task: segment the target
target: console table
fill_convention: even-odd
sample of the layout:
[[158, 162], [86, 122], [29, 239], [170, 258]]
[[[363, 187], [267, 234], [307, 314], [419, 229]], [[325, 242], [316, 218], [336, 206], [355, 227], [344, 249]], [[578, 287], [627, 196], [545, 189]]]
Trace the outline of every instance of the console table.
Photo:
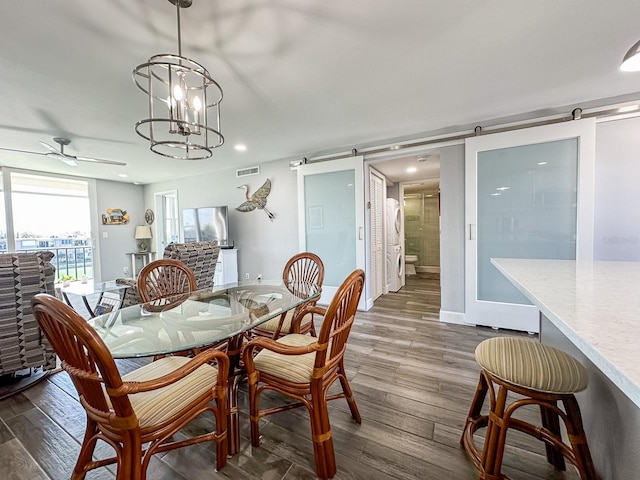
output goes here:
[[130, 274], [134, 279], [138, 277], [139, 270], [137, 269], [138, 259], [140, 259], [142, 265], [140, 269], [142, 268], [155, 259], [156, 253], [154, 252], [129, 252], [125, 254], [130, 256], [131, 266], [131, 270]]

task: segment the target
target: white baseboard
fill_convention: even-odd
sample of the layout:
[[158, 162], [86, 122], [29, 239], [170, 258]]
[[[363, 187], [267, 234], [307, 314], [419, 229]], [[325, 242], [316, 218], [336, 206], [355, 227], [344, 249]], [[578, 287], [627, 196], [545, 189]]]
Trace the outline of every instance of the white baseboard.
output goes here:
[[460, 312], [457, 312], [440, 310], [439, 318], [441, 322], [446, 323], [465, 325], [471, 325], [464, 322], [464, 313]]

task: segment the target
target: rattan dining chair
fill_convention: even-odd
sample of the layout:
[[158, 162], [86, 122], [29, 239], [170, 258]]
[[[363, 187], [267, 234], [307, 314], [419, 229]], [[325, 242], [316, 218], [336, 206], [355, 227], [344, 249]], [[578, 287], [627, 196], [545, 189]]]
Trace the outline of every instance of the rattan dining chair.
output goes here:
[[[312, 288], [321, 291], [324, 278], [324, 266], [322, 261], [317, 255], [310, 252], [301, 252], [289, 259], [284, 268], [282, 276], [283, 282], [292, 293], [306, 294], [305, 289]], [[311, 333], [315, 338], [316, 334], [314, 316], [316, 314], [324, 315], [325, 309], [320, 307], [309, 312], [303, 316], [297, 316], [295, 310], [291, 310], [253, 329], [252, 334], [269, 337], [276, 339], [290, 333]], [[309, 305], [316, 305], [317, 300], [312, 300]]]
[[[62, 362], [62, 367], [72, 379], [86, 413], [86, 429], [77, 461], [71, 476], [72, 480], [83, 480], [88, 471], [111, 464], [117, 464], [117, 480], [144, 480], [150, 459], [156, 453], [207, 441], [214, 441], [216, 445], [216, 469], [224, 468], [227, 458], [227, 379], [229, 367], [229, 358], [221, 351], [207, 350], [192, 358], [173, 356], [166, 357], [121, 376], [111, 354], [97, 332], [71, 308], [49, 294], [37, 294], [32, 301], [34, 314], [42, 330]], [[181, 440], [174, 441], [171, 437], [204, 412], [211, 412], [215, 417], [215, 430]], [[98, 439], [114, 447], [115, 457], [94, 460], [93, 455]]]
[[144, 266], [140, 271], [137, 282], [138, 293], [143, 302], [148, 302], [173, 295], [195, 291], [197, 288], [197, 282], [194, 274], [188, 266], [179, 260], [167, 259], [163, 258], [151, 262]]
[[[356, 269], [340, 286], [327, 309], [317, 338], [295, 333], [283, 336], [277, 340], [261, 337], [252, 340], [243, 348], [243, 359], [247, 373], [249, 389], [251, 433], [252, 445], [258, 447], [260, 442], [259, 421], [261, 417], [304, 405], [309, 411], [317, 477], [324, 479], [333, 477], [337, 471], [327, 405], [327, 401], [339, 398], [346, 398], [353, 419], [359, 424], [361, 418], [346, 376], [343, 360], [347, 341], [364, 284], [364, 272]], [[272, 390], [295, 399], [299, 402], [262, 410], [259, 407], [259, 395], [266, 390]], [[334, 395], [328, 395], [328, 389], [336, 380], [340, 381], [342, 392]]]

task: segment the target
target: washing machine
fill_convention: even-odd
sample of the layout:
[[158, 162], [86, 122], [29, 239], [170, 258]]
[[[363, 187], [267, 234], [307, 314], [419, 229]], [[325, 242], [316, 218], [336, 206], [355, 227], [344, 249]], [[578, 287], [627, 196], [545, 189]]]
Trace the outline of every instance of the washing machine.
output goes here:
[[390, 292], [398, 292], [404, 284], [404, 260], [402, 252], [402, 247], [398, 245], [387, 246], [387, 273], [388, 287]]
[[401, 245], [401, 214], [399, 202], [393, 198], [387, 198], [386, 203], [386, 219], [387, 245], [390, 246]]

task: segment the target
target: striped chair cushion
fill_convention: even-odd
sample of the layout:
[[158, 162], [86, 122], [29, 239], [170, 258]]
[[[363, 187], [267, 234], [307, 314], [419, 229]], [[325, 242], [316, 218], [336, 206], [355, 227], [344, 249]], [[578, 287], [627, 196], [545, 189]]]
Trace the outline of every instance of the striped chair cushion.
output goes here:
[[568, 394], [577, 392], [585, 389], [588, 383], [588, 378], [586, 370], [576, 359], [562, 351], [535, 341], [520, 338], [508, 337], [499, 337], [486, 340], [479, 344], [475, 351], [476, 360], [482, 368], [497, 377], [513, 384], [542, 392], [561, 394]]
[[[258, 329], [270, 332], [275, 332], [279, 324], [280, 320], [280, 315], [260, 325]], [[280, 332], [283, 334], [289, 333], [291, 329], [291, 325], [293, 318], [294, 310], [290, 310], [286, 312]], [[306, 325], [312, 318], [312, 314], [306, 314], [303, 318], [301, 322], [301, 326]]]
[[[129, 395], [129, 399], [142, 428], [158, 424], [172, 417], [184, 409], [188, 404], [215, 387], [217, 378], [217, 369], [211, 365], [205, 364], [190, 374], [170, 385], [156, 390]], [[166, 374], [189, 362], [190, 358], [178, 356], [168, 356], [153, 362], [123, 376], [123, 381], [142, 381], [154, 379]]]
[[[259, 352], [254, 359], [256, 370], [296, 383], [310, 383], [316, 355], [315, 352], [301, 355], [283, 355], [264, 349]], [[316, 342], [317, 338], [306, 335], [298, 334], [289, 334], [277, 340], [278, 343], [290, 346], [305, 346], [310, 345]]]

